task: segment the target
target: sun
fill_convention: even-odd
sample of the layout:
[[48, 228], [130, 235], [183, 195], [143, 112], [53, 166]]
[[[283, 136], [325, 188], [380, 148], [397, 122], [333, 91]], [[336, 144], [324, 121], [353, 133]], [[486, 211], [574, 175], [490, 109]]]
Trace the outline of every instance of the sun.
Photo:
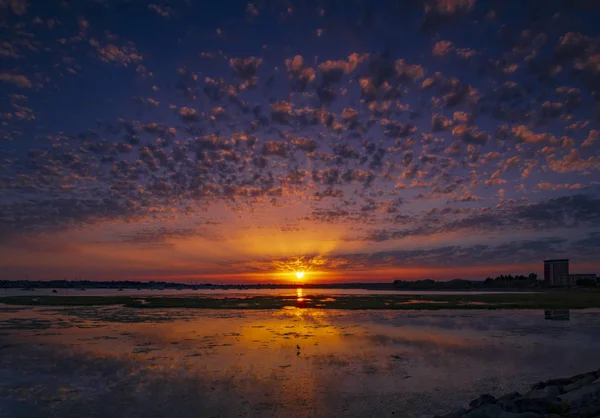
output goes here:
[[297, 278], [298, 279], [302, 279], [305, 273], [303, 271], [299, 271], [295, 273], [295, 274]]

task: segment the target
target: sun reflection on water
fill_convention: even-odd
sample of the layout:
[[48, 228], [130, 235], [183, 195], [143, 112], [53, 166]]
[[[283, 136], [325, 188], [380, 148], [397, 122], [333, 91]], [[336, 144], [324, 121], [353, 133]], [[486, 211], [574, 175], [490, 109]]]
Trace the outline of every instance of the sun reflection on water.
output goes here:
[[305, 303], [305, 299], [303, 293], [303, 289], [301, 288], [297, 288], [297, 305], [299, 308], [304, 307]]

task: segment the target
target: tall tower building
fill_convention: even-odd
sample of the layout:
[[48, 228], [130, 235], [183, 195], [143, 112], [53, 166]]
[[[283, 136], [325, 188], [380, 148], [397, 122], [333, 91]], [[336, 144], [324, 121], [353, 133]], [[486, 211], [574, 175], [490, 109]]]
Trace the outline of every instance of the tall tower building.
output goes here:
[[551, 260], [544, 260], [544, 281], [546, 285], [553, 286], [557, 286], [561, 285], [561, 278], [568, 277], [569, 273], [569, 259], [555, 259]]

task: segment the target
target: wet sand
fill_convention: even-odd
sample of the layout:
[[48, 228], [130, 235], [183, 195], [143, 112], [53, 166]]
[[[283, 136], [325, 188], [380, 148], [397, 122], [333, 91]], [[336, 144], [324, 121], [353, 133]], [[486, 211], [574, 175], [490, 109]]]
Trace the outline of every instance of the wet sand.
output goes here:
[[0, 303], [15, 305], [46, 306], [98, 306], [119, 305], [131, 308], [184, 308], [207, 309], [273, 309], [278, 310], [292, 307], [326, 309], [361, 310], [422, 310], [456, 309], [460, 310], [475, 309], [573, 309], [600, 308], [600, 291], [574, 291], [529, 293], [525, 292], [499, 293], [467, 292], [445, 293], [429, 293], [425, 292], [409, 294], [362, 294], [358, 295], [318, 293], [315, 289], [307, 290], [298, 287], [292, 294], [243, 294], [234, 295], [218, 294], [210, 296], [204, 295], [165, 295], [158, 291], [155, 295], [113, 295], [95, 295], [84, 292], [58, 295], [15, 295], [0, 297]]

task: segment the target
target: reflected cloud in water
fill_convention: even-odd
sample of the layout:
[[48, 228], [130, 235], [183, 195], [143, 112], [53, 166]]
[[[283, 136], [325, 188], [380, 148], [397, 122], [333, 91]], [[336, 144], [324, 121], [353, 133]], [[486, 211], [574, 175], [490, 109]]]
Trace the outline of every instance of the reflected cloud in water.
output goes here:
[[378, 415], [428, 416], [465, 402], [483, 391], [498, 393], [512, 391], [532, 382], [562, 374], [568, 375], [587, 370], [600, 345], [596, 330], [600, 322], [600, 311], [578, 311], [568, 323], [550, 323], [537, 311], [479, 311], [459, 312], [387, 311], [351, 311], [307, 309], [300, 305], [309, 297], [298, 287], [296, 305], [278, 311], [134, 310], [116, 307], [90, 308], [66, 308], [0, 309], [0, 331], [3, 343], [0, 347], [0, 401], [9, 406], [12, 416], [66, 416], [85, 411], [86, 416], [178, 415], [182, 417], [202, 415], [299, 416]]

